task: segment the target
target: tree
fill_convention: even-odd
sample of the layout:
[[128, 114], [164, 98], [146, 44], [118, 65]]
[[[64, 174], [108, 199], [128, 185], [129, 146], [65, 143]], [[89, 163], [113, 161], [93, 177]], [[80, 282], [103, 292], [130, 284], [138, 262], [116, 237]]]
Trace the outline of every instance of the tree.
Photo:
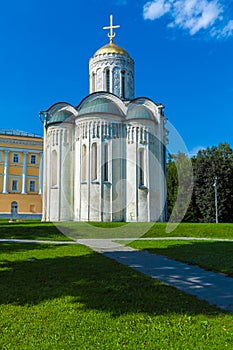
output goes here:
[[233, 209], [233, 151], [227, 143], [223, 143], [216, 146], [199, 151], [194, 161], [194, 170], [195, 180], [194, 191], [195, 201], [200, 213], [199, 221], [204, 222], [215, 222], [215, 211], [214, 182], [215, 176], [217, 179], [218, 203], [218, 212], [219, 222], [233, 222], [232, 207]]
[[193, 187], [193, 174], [192, 163], [190, 159], [183, 153], [179, 153], [175, 156], [170, 154], [169, 160], [167, 166], [167, 178], [168, 200], [168, 209], [169, 221], [175, 222], [179, 222], [184, 219], [184, 217], [189, 206], [192, 195]]
[[176, 167], [175, 162], [175, 157], [176, 156], [169, 154], [169, 158], [168, 160], [166, 172], [167, 178], [167, 198], [168, 212], [168, 216], [169, 218], [171, 214], [176, 201], [178, 189], [178, 176]]

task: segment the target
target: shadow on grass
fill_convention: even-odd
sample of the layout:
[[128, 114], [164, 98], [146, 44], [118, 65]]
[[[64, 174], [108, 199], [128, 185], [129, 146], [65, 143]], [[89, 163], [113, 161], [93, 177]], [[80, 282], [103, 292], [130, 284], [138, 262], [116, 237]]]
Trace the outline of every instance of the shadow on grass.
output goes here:
[[0, 275], [0, 304], [31, 305], [36, 305], [42, 302], [68, 296], [74, 297], [74, 302], [81, 303], [81, 307], [85, 309], [93, 309], [108, 312], [115, 316], [127, 313], [143, 312], [152, 315], [159, 315], [175, 313], [192, 315], [199, 314], [213, 315], [224, 313], [193, 297], [141, 274], [125, 266], [119, 264], [82, 246], [53, 247], [49, 258], [41, 258], [39, 252], [21, 261], [4, 261], [1, 266]]
[[66, 241], [71, 240], [62, 234], [53, 223], [42, 223], [39, 221], [26, 221], [24, 222], [15, 222], [11, 223], [7, 222], [0, 222], [0, 239], [29, 239], [36, 240], [34, 239], [43, 240], [51, 240]]
[[199, 242], [195, 241], [180, 241], [178, 244], [177, 241], [171, 241], [155, 242], [155, 241], [151, 243], [147, 242], [133, 243], [132, 246], [148, 251], [154, 254], [163, 255], [173, 259], [194, 265], [197, 265], [208, 270], [225, 273], [232, 277], [233, 277], [233, 242], [209, 242], [203, 241]]
[[0, 252], [1, 254], [6, 253], [9, 254], [13, 254], [17, 252], [28, 252], [36, 250], [41, 250], [52, 249], [56, 247], [52, 244], [48, 244], [28, 243], [21, 243], [1, 242], [0, 247]]

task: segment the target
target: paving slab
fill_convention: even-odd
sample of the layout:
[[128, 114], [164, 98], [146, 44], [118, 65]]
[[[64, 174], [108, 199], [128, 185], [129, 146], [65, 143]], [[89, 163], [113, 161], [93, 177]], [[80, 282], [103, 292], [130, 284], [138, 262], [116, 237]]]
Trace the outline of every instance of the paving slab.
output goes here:
[[220, 308], [228, 311], [233, 312], [233, 278], [228, 277], [224, 274], [207, 271], [197, 266], [190, 265], [173, 260], [165, 257], [150, 253], [146, 251], [141, 251], [125, 246], [110, 239], [79, 239], [76, 243], [83, 244], [100, 253], [106, 256], [145, 274], [159, 280], [164, 283], [175, 287], [185, 292], [207, 301], [207, 302]]

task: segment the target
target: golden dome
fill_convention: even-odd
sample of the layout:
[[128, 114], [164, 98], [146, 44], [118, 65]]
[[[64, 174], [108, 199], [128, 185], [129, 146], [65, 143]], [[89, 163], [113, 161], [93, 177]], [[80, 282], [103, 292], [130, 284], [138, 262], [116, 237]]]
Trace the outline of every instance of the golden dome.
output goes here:
[[120, 54], [124, 55], [128, 57], [130, 57], [128, 53], [122, 48], [115, 44], [110, 42], [110, 43], [102, 47], [95, 52], [94, 56], [96, 56], [101, 54], [110, 53]]

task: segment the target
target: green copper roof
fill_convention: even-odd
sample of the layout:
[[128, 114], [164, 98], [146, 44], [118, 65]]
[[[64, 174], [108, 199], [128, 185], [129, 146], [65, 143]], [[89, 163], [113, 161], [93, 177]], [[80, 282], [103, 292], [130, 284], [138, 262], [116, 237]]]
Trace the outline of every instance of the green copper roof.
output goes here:
[[79, 115], [94, 113], [99, 113], [114, 114], [121, 115], [122, 113], [120, 108], [112, 101], [108, 99], [104, 98], [97, 98], [91, 101], [88, 101], [82, 105], [82, 106], [79, 111]]
[[130, 104], [128, 110], [127, 115], [127, 119], [135, 118], [140, 119], [153, 119], [151, 114], [150, 110], [149, 110], [143, 105], [132, 104], [131, 106]]
[[62, 110], [64, 111], [59, 111], [57, 112], [48, 119], [47, 124], [58, 123], [64, 122], [64, 121], [70, 117], [70, 113], [66, 111]]

